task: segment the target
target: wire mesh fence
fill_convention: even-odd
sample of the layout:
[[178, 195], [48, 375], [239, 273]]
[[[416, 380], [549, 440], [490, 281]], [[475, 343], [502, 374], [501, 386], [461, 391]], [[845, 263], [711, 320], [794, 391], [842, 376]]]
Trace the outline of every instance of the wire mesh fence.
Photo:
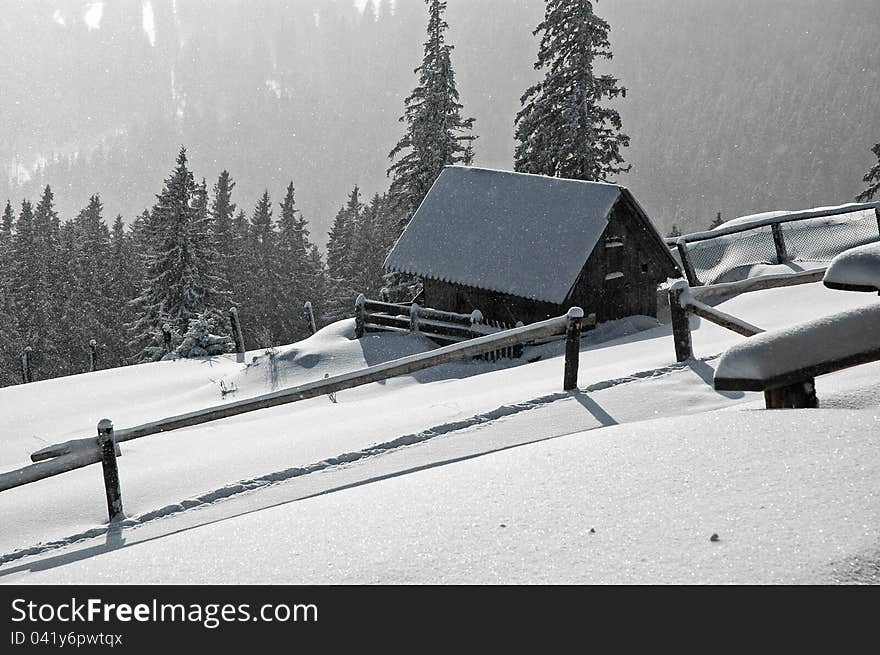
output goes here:
[[678, 240], [677, 257], [689, 271], [689, 283], [706, 285], [741, 280], [761, 273], [761, 267], [780, 265], [795, 265], [800, 268], [813, 268], [826, 264], [838, 254], [853, 247], [880, 240], [880, 217], [875, 203], [869, 208], [856, 210], [837, 208], [821, 211], [804, 212], [803, 219], [796, 215], [784, 215], [752, 225], [745, 223], [741, 226], [731, 225], [722, 226], [717, 235], [710, 232], [685, 235]]

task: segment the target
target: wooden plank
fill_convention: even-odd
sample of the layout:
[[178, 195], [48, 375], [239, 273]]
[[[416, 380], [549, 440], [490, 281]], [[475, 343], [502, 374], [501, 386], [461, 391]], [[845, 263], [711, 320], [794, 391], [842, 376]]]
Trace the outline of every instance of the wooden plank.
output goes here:
[[[72, 440], [57, 444], [50, 445], [31, 454], [31, 461], [36, 462], [43, 461], [62, 456], [80, 453], [84, 451], [90, 451], [99, 446], [95, 437], [79, 439]], [[115, 450], [117, 457], [121, 456], [121, 452], [117, 443]]]
[[365, 332], [385, 332], [406, 333], [410, 332], [408, 325], [406, 328], [402, 328], [380, 325], [367, 322], [369, 323], [365, 323]]
[[365, 309], [368, 313], [373, 312], [391, 313], [409, 315], [410, 305], [408, 304], [396, 303], [389, 303], [380, 301], [365, 299], [364, 305]]
[[425, 330], [420, 330], [420, 334], [421, 334], [435, 341], [443, 341], [449, 343], [458, 343], [470, 340], [473, 336], [458, 336], [450, 334], [446, 334]]
[[409, 332], [410, 320], [408, 316], [391, 316], [384, 314], [367, 314], [365, 317], [365, 324], [377, 325], [400, 328], [404, 328]]
[[822, 267], [805, 271], [788, 274], [762, 276], [740, 281], [728, 283], [721, 283], [703, 286], [691, 287], [691, 295], [698, 300], [731, 297], [743, 293], [807, 284], [822, 281], [827, 267]]
[[26, 466], [20, 469], [0, 474], [0, 492], [94, 464], [102, 462], [101, 450], [98, 446], [97, 439], [91, 438], [94, 448], [88, 449], [80, 449], [72, 453]]
[[699, 301], [693, 300], [689, 300], [687, 304], [687, 310], [722, 327], [747, 337], [764, 332], [764, 330], [726, 313], [711, 307]]

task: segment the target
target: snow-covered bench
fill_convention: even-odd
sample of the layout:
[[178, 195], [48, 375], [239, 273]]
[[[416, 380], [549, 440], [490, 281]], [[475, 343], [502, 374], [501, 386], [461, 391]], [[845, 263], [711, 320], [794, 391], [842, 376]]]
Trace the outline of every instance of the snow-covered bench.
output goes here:
[[715, 390], [765, 391], [766, 408], [796, 408], [817, 406], [814, 383], [814, 377], [865, 363], [880, 360], [880, 303], [850, 310], [781, 329], [762, 333], [732, 347], [721, 357], [714, 378]]

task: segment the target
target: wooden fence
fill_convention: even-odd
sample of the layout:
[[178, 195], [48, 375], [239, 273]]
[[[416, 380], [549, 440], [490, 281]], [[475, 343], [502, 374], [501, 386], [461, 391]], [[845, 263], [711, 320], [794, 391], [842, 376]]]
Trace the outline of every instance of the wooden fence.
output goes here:
[[765, 331], [758, 327], [706, 304], [704, 300], [727, 298], [739, 294], [774, 288], [779, 288], [811, 283], [821, 281], [826, 269], [822, 268], [791, 274], [759, 277], [731, 283], [691, 287], [683, 280], [676, 282], [668, 291], [676, 359], [680, 363], [693, 357], [693, 352], [689, 316], [693, 314], [744, 336], [749, 337]]
[[756, 220], [741, 224], [720, 227], [712, 230], [694, 233], [666, 239], [667, 245], [677, 250], [688, 282], [692, 287], [702, 285], [689, 250], [689, 244], [708, 241], [722, 237], [747, 232], [768, 226], [771, 228], [776, 257], [776, 263], [784, 263], [790, 260], [782, 226], [789, 223], [865, 211], [873, 209], [877, 220], [878, 238], [880, 238], [880, 202], [852, 204], [824, 209], [804, 211], [765, 219]]
[[329, 394], [418, 371], [449, 362], [465, 360], [507, 347], [514, 347], [563, 333], [566, 339], [563, 389], [569, 391], [576, 388], [579, 363], [580, 335], [584, 326], [595, 323], [595, 314], [585, 318], [582, 309], [573, 306], [566, 315], [452, 344], [430, 351], [252, 398], [167, 418], [114, 432], [112, 422], [105, 418], [99, 423], [97, 438], [76, 439], [44, 448], [32, 454], [31, 458], [35, 463], [17, 470], [0, 474], [0, 491], [6, 490], [100, 462], [103, 466], [106, 497], [111, 521], [123, 519], [121, 492], [115, 458], [119, 454], [118, 443], [181, 428], [193, 426], [250, 412]]
[[[522, 322], [512, 325], [498, 321], [486, 320], [480, 311], [476, 310], [469, 314], [461, 314], [423, 307], [415, 303], [400, 304], [367, 299], [362, 293], [355, 302], [356, 326], [356, 338], [362, 338], [365, 333], [381, 331], [402, 332], [418, 332], [443, 345], [457, 343], [521, 326]], [[519, 358], [522, 354], [522, 345], [507, 347], [481, 355], [485, 359], [493, 361], [502, 358]]]

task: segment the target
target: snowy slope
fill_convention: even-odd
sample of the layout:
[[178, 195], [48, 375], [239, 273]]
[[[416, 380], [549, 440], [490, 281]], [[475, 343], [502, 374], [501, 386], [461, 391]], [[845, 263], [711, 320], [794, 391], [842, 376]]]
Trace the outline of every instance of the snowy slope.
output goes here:
[[[558, 344], [527, 352], [526, 358], [543, 357], [532, 364], [466, 362], [340, 393], [337, 405], [321, 398], [124, 444], [120, 465], [126, 511], [132, 520], [121, 536], [126, 544], [149, 538], [151, 543], [112, 554], [144, 558], [143, 579], [197, 581], [180, 562], [161, 571], [145, 563], [163, 559], [160, 536], [219, 520], [253, 511], [256, 523], [267, 505], [287, 502], [291, 516], [270, 521], [301, 521], [296, 498], [404, 471], [505, 449], [457, 464], [471, 480], [434, 478], [413, 483], [435, 500], [410, 506], [411, 523], [383, 524], [384, 507], [399, 490], [373, 492], [373, 483], [345, 493], [378, 493], [382, 511], [361, 509], [363, 526], [406, 533], [442, 498], [471, 503], [460, 508], [490, 519], [489, 508], [500, 502], [525, 502], [525, 496], [547, 485], [523, 473], [560, 439], [508, 450], [516, 445], [589, 429], [588, 443], [611, 444], [630, 439], [633, 452], [651, 451], [653, 434], [664, 435], [671, 452], [687, 453], [683, 467], [714, 460], [719, 439], [758, 412], [730, 411], [736, 407], [761, 407], [758, 394], [716, 393], [711, 387], [713, 360], [675, 366], [669, 327], [659, 326], [607, 341], [584, 344], [577, 395], [561, 393], [562, 364]], [[219, 401], [218, 374], [240, 387], [236, 399], [431, 347], [418, 337], [374, 335], [361, 342], [348, 340], [350, 325], [342, 324], [275, 354], [249, 353], [249, 367], [224, 358], [211, 362], [167, 362], [0, 390], [0, 403], [9, 421], [2, 433], [4, 470], [26, 463], [29, 451], [65, 437], [90, 435], [97, 417], [110, 416], [121, 427]], [[92, 467], [0, 494], [0, 514], [9, 528], [0, 534], [0, 580], [54, 581], [66, 570], [95, 581], [87, 561], [32, 576], [26, 572], [51, 562], [80, 559], [83, 548], [108, 548], [99, 467]], [[764, 328], [778, 327], [842, 309], [878, 303], [875, 295], [838, 292], [814, 284], [749, 294], [724, 302], [722, 309]], [[819, 379], [817, 387], [823, 405], [850, 409], [829, 411], [818, 429], [803, 427], [815, 439], [825, 424], [863, 426], [877, 412], [877, 368], [872, 365]], [[794, 448], [802, 428], [788, 429], [784, 414], [747, 423], [748, 437], [723, 442], [753, 469], [750, 451], [762, 437], [774, 458], [775, 448]], [[229, 534], [206, 536], [218, 549], [202, 546], [206, 559], [223, 549], [247, 562], [249, 549], [273, 543], [268, 514], [263, 528], [229, 522]], [[694, 345], [698, 358], [717, 354], [743, 338], [695, 319]], [[586, 475], [585, 467], [602, 453], [573, 451], [554, 455], [560, 479]], [[313, 537], [345, 540], [344, 517], [315, 509]], [[353, 577], [299, 573], [299, 580], [401, 580], [366, 566]], [[619, 461], [596, 482], [608, 489], [629, 479], [622, 471], [628, 454], [619, 452]], [[646, 487], [663, 477], [667, 459], [640, 460]], [[269, 581], [273, 573], [233, 567], [227, 575], [240, 580]], [[552, 531], [530, 533], [524, 546], [540, 550], [549, 547]], [[650, 325], [639, 321], [607, 328], [592, 340]], [[483, 488], [483, 477], [472, 472], [485, 466], [497, 471], [493, 493]], [[488, 561], [468, 568], [475, 581], [492, 579]], [[495, 457], [511, 457], [526, 452], [521, 463], [492, 464]], [[820, 416], [816, 413], [790, 419], [802, 427]], [[601, 505], [611, 512], [617, 497], [611, 493]], [[468, 555], [453, 548], [444, 556], [447, 560]], [[703, 541], [708, 526], [691, 524]], [[574, 572], [559, 570], [558, 580], [573, 579]], [[463, 570], [442, 580], [468, 579]], [[572, 502], [560, 487], [558, 503]], [[203, 562], [205, 577], [219, 573]], [[840, 489], [827, 487], [818, 491], [835, 496]], [[777, 431], [786, 434], [782, 440], [766, 438]], [[534, 567], [533, 578], [551, 580]], [[871, 445], [855, 444], [865, 457]], [[522, 474], [530, 485], [513, 484]], [[691, 434], [687, 441], [677, 442], [677, 434]], [[647, 423], [658, 417], [687, 417]], [[330, 571], [318, 561], [306, 563]]]
[[817, 410], [813, 412], [713, 412], [686, 420], [666, 419], [583, 433], [405, 474], [177, 532], [160, 539], [140, 541], [135, 529], [130, 542], [96, 557], [80, 548], [41, 562], [44, 570], [18, 566], [3, 579], [13, 582], [247, 583], [782, 583], [878, 582], [880, 503], [876, 483], [880, 476], [880, 440], [876, 436], [876, 411]]

